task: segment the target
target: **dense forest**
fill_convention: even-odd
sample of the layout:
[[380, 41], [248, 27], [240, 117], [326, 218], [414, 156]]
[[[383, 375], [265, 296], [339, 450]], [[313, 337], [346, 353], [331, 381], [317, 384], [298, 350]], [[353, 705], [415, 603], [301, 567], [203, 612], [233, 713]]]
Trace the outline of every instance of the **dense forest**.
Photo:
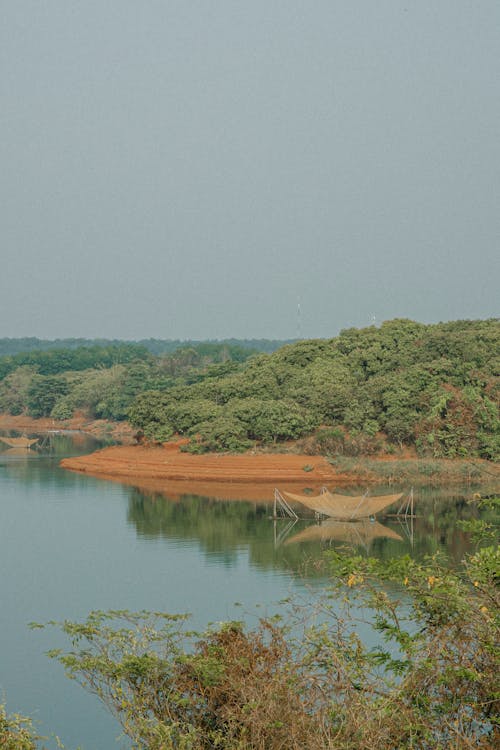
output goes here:
[[143, 343], [114, 343], [63, 349], [36, 350], [0, 357], [0, 411], [66, 419], [78, 412], [95, 419], [129, 420], [139, 433], [152, 440], [166, 440], [175, 433], [191, 437], [188, 451], [224, 450], [235, 451], [305, 437], [312, 452], [352, 455], [395, 451], [411, 445], [421, 454], [439, 457], [477, 456], [496, 460], [500, 454], [499, 386], [500, 358], [500, 320], [460, 321], [428, 325], [398, 318], [376, 327], [345, 330], [330, 340], [310, 340], [289, 344], [271, 353], [256, 352], [239, 342], [202, 342], [155, 356]]
[[264, 352], [272, 352], [291, 341], [260, 339], [239, 339], [209, 340], [181, 340], [149, 338], [136, 341], [126, 341], [114, 339], [99, 339], [71, 338], [47, 340], [34, 337], [25, 337], [23, 338], [0, 338], [0, 357], [34, 351], [49, 351], [53, 350], [101, 347], [105, 348], [127, 344], [137, 344], [151, 353], [156, 355], [172, 353], [179, 348], [198, 347], [204, 345], [221, 345], [234, 346]]

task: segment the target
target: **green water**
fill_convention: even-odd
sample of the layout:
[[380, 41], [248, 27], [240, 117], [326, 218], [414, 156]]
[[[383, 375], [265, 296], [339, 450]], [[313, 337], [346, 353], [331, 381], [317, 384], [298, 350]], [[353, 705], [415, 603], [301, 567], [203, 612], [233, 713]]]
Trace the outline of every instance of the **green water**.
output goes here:
[[[91, 609], [145, 609], [193, 613], [193, 626], [201, 628], [209, 622], [242, 616], [242, 607], [250, 620], [262, 613], [273, 613], [280, 598], [326, 585], [323, 550], [331, 546], [345, 547], [345, 529], [333, 528], [323, 541], [300, 542], [293, 538], [314, 524], [314, 518], [287, 528], [287, 521], [272, 522], [272, 498], [267, 503], [218, 501], [187, 494], [179, 501], [169, 500], [167, 486], [164, 494], [142, 492], [137, 489], [64, 471], [57, 466], [61, 456], [92, 451], [97, 443], [78, 434], [47, 437], [37, 451], [21, 452], [0, 448], [0, 693], [10, 711], [18, 710], [33, 716], [44, 733], [56, 732], [69, 749], [110, 750], [120, 729], [95, 699], [64, 677], [61, 667], [44, 656], [47, 649], [65, 645], [57, 631], [29, 631], [28, 622], [84, 618]], [[468, 536], [457, 528], [456, 520], [476, 512], [467, 501], [475, 488], [466, 487], [459, 491], [419, 490], [415, 495], [415, 519], [402, 524], [395, 518], [379, 518], [378, 538], [370, 539], [374, 526], [359, 527], [357, 550], [384, 558], [408, 552], [418, 557], [442, 548], [457, 565], [469, 546]], [[383, 536], [385, 528], [399, 535], [400, 539]]]

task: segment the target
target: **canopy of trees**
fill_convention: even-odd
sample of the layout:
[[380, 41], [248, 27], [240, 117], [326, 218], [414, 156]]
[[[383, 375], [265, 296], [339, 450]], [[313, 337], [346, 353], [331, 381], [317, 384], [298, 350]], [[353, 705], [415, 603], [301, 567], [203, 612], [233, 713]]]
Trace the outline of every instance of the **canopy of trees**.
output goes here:
[[208, 342], [178, 349], [169, 355], [155, 356], [138, 344], [86, 347], [69, 350], [35, 351], [0, 358], [0, 410], [65, 419], [78, 410], [90, 416], [129, 421], [151, 439], [164, 440], [174, 433], [191, 436], [190, 450], [242, 450], [254, 443], [275, 443], [316, 433], [316, 450], [343, 453], [370, 452], [381, 446], [415, 446], [419, 453], [439, 457], [476, 456], [494, 459], [500, 455], [499, 416], [500, 326], [499, 320], [463, 321], [426, 325], [400, 318], [375, 327], [344, 330], [334, 339], [304, 341], [286, 345], [271, 354], [253, 353], [238, 344]]
[[270, 352], [274, 351], [290, 341], [261, 339], [231, 339], [202, 341], [190, 340], [183, 341], [179, 340], [150, 338], [137, 341], [125, 341], [114, 339], [98, 339], [70, 338], [50, 340], [41, 339], [34, 337], [25, 337], [23, 338], [0, 338], [0, 357], [17, 354], [22, 352], [41, 351], [95, 347], [103, 347], [118, 346], [130, 344], [137, 344], [145, 348], [151, 353], [156, 355], [172, 353], [178, 349], [189, 347], [204, 348], [206, 353], [207, 348], [223, 345], [233, 350], [237, 349]]
[[[335, 427], [336, 450], [365, 451], [377, 443], [377, 435], [397, 446], [415, 445], [421, 453], [443, 457], [468, 456], [499, 457], [499, 444], [498, 387], [500, 330], [499, 321], [463, 321], [434, 325], [424, 325], [407, 320], [392, 320], [377, 328], [345, 330], [335, 339], [306, 341], [285, 346], [271, 355], [257, 355], [235, 370], [217, 378], [205, 377], [188, 385], [141, 393], [129, 411], [131, 422], [153, 439], [160, 429], [193, 436], [191, 450], [227, 448], [239, 441], [243, 449], [251, 441], [273, 442], [300, 437], [320, 427]], [[180, 417], [181, 404], [190, 404], [190, 418]], [[319, 431], [319, 442], [324, 444], [324, 431]]]

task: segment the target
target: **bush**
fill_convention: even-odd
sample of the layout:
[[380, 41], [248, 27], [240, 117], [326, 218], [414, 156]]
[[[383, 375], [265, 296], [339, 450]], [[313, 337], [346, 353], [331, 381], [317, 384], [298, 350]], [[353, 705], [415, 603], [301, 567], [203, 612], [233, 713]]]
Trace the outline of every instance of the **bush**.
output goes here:
[[260, 440], [266, 443], [294, 439], [309, 431], [315, 426], [313, 418], [294, 402], [286, 399], [282, 400], [248, 398], [246, 399], [233, 399], [226, 406], [226, 412], [230, 417], [234, 417], [245, 425], [248, 437], [254, 440]]
[[50, 416], [54, 419], [60, 420], [64, 420], [71, 419], [73, 415], [74, 410], [66, 398], [61, 398], [55, 405], [52, 409]]
[[185, 449], [189, 452], [198, 453], [220, 451], [241, 452], [246, 450], [252, 445], [251, 441], [247, 439], [247, 433], [244, 425], [238, 419], [222, 416], [215, 419], [203, 422], [194, 426], [192, 430], [193, 436], [189, 444]]
[[58, 399], [65, 395], [68, 390], [68, 385], [66, 379], [62, 376], [49, 376], [35, 375], [33, 378], [27, 394], [27, 405], [29, 415], [36, 418], [50, 416], [51, 413]]
[[148, 439], [158, 443], [162, 443], [167, 441], [171, 438], [174, 433], [174, 431], [171, 425], [165, 423], [163, 424], [156, 424], [152, 423], [146, 427], [143, 434]]
[[[408, 557], [388, 562], [330, 552], [326, 562], [332, 574], [332, 588], [316, 602], [289, 609], [288, 618], [264, 618], [255, 629], [247, 629], [239, 622], [222, 623], [202, 634], [183, 633], [186, 616], [156, 613], [92, 612], [84, 623], [65, 622], [60, 625], [71, 641], [71, 651], [50, 653], [63, 664], [68, 674], [99, 696], [118, 718], [135, 747], [151, 750], [284, 750], [372, 750], [376, 748], [435, 750], [477, 748], [493, 750], [500, 740], [498, 683], [500, 608], [500, 548], [490, 543], [465, 560], [462, 572], [453, 572], [436, 555], [419, 563]], [[380, 636], [378, 646], [368, 649], [357, 633], [360, 613]], [[494, 533], [476, 521], [473, 530], [491, 543]]]
[[18, 714], [6, 715], [5, 706], [0, 704], [0, 747], [3, 750], [36, 750], [37, 742], [41, 738], [35, 734], [31, 720]]

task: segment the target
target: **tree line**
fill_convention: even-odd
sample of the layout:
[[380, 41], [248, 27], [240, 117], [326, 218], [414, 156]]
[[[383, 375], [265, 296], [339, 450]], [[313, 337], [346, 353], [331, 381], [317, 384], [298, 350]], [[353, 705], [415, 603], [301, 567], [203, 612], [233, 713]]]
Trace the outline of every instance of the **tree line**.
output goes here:
[[224, 345], [230, 347], [238, 347], [265, 352], [271, 352], [292, 341], [261, 339], [250, 339], [196, 340], [162, 339], [152, 338], [130, 341], [125, 341], [117, 339], [90, 339], [82, 338], [42, 339], [35, 337], [23, 337], [19, 338], [0, 338], [0, 357], [9, 356], [25, 352], [38, 351], [50, 351], [54, 350], [101, 347], [105, 348], [131, 344], [139, 345], [154, 355], [169, 354], [181, 348]]
[[156, 356], [137, 344], [25, 353], [0, 358], [0, 410], [66, 420], [78, 411], [90, 417], [130, 421], [147, 439], [162, 441], [175, 434], [190, 436], [189, 451], [244, 450], [256, 444], [271, 444], [309, 436], [308, 449], [316, 452], [354, 455], [413, 446], [420, 454], [441, 457], [477, 456], [495, 460], [500, 456], [499, 418], [500, 320], [460, 321], [427, 325], [405, 319], [396, 319], [375, 327], [343, 330], [336, 338], [302, 341], [286, 345], [271, 353], [254, 352], [239, 345], [208, 342]]

